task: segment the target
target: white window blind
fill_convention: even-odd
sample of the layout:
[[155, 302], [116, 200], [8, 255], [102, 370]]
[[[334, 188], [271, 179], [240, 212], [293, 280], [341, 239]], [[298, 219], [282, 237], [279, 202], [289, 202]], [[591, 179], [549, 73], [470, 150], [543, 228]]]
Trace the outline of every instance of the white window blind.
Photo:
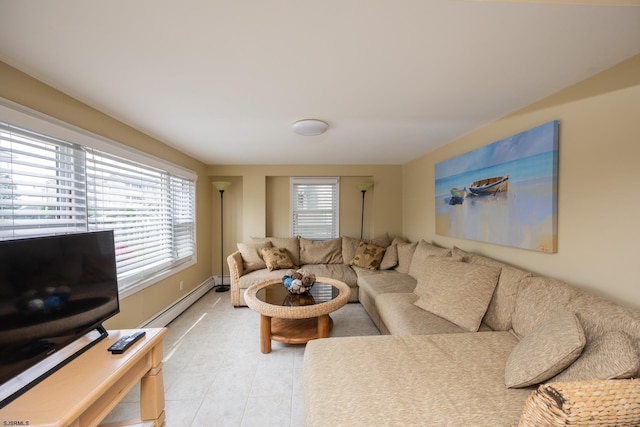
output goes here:
[[316, 240], [324, 240], [339, 236], [339, 178], [306, 178], [292, 177], [291, 182], [291, 235]]
[[195, 259], [195, 180], [99, 150], [61, 140], [24, 129], [0, 121], [0, 239], [6, 239], [107, 229], [114, 230], [118, 278], [120, 290], [129, 289], [154, 276]]

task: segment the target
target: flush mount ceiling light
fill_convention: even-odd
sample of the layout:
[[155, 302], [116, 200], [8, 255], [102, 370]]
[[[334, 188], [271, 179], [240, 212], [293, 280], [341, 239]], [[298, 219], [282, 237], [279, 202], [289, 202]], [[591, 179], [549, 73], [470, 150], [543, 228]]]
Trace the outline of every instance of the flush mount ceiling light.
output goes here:
[[314, 119], [305, 119], [294, 122], [292, 126], [295, 133], [306, 136], [312, 136], [319, 135], [323, 133], [327, 130], [329, 125], [325, 122], [320, 120]]

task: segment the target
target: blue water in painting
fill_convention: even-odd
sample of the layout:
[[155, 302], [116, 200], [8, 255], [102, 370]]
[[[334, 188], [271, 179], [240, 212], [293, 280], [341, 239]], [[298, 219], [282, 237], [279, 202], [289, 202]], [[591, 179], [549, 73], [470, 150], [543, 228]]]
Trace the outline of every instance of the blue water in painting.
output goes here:
[[457, 175], [441, 178], [436, 177], [435, 186], [436, 194], [436, 198], [443, 196], [450, 197], [450, 189], [455, 187], [459, 188], [468, 187], [472, 182], [487, 178], [509, 175], [509, 185], [511, 186], [529, 180], [547, 177], [552, 177], [557, 169], [557, 151], [549, 151], [534, 156], [518, 159], [492, 166], [471, 171], [466, 171]]
[[[549, 151], [475, 170], [466, 171], [462, 173], [446, 177], [436, 177], [435, 187], [436, 195], [436, 231], [440, 234], [456, 237], [549, 252], [555, 250], [557, 173], [557, 151]], [[509, 184], [508, 191], [486, 196], [467, 196], [461, 204], [449, 205], [451, 196], [450, 189], [455, 187], [461, 189], [478, 180], [509, 175]]]

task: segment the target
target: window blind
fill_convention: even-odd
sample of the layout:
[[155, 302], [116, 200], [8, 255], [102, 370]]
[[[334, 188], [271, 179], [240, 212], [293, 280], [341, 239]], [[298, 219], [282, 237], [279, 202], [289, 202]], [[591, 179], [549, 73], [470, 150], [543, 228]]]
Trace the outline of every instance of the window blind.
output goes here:
[[61, 140], [24, 129], [0, 121], [0, 239], [5, 239], [109, 229], [114, 230], [115, 246], [119, 286], [121, 291], [181, 264], [195, 259], [195, 180], [99, 150]]
[[316, 240], [324, 240], [339, 236], [339, 178], [303, 178], [293, 177], [291, 181], [291, 235]]

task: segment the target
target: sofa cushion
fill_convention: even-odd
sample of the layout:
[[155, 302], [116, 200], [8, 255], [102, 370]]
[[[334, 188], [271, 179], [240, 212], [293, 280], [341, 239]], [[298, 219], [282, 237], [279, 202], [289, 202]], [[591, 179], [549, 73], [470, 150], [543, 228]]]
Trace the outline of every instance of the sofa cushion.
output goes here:
[[377, 270], [379, 267], [382, 259], [385, 252], [385, 248], [371, 243], [360, 242], [353, 258], [350, 262], [350, 265], [353, 265], [371, 270]]
[[343, 263], [342, 250], [342, 238], [337, 238], [321, 241], [316, 241], [303, 238], [300, 238], [300, 260], [302, 264], [332, 264]]
[[[376, 308], [385, 329], [384, 333], [395, 335], [421, 335], [463, 333], [467, 331], [459, 326], [439, 316], [428, 311], [423, 310], [414, 304], [419, 297], [411, 292], [409, 293], [386, 293], [378, 295], [375, 300]], [[486, 325], [481, 325], [479, 331], [485, 331], [490, 330]]]
[[381, 262], [379, 269], [382, 270], [389, 270], [394, 268], [398, 263], [398, 253], [396, 245], [390, 244], [386, 249]]
[[585, 345], [586, 340], [583, 331], [575, 314], [568, 311], [563, 311], [550, 318], [537, 326], [518, 343], [510, 354], [505, 367], [505, 385], [510, 388], [524, 387], [540, 383], [554, 376], [563, 370], [577, 359]]
[[251, 243], [258, 243], [271, 242], [273, 247], [278, 247], [287, 249], [289, 257], [295, 266], [301, 265], [300, 260], [300, 245], [298, 237], [288, 237], [284, 238], [276, 237], [268, 237], [264, 238], [256, 237], [251, 237], [250, 240]]
[[343, 264], [306, 264], [300, 267], [316, 275], [316, 277], [326, 277], [342, 281], [352, 288], [357, 287], [357, 275], [354, 270], [350, 266]]
[[260, 250], [266, 265], [269, 271], [292, 268], [294, 265], [289, 256], [287, 249], [278, 247], [273, 247], [269, 248], [263, 248]]
[[532, 276], [532, 273], [510, 266], [494, 259], [463, 251], [455, 246], [452, 250], [452, 257], [463, 257], [466, 262], [473, 264], [492, 266], [501, 268], [500, 277], [483, 321], [485, 323], [494, 330], [509, 331], [512, 326], [512, 315], [514, 310], [516, 297], [518, 292], [523, 286], [522, 279]]
[[305, 427], [334, 426], [517, 426], [522, 409], [532, 389], [508, 389], [503, 385], [504, 363], [517, 340], [508, 332], [489, 332], [478, 334], [452, 334], [401, 336], [345, 337], [310, 341], [306, 346], [303, 364]]
[[580, 293], [577, 289], [561, 281], [550, 278], [538, 276], [527, 277], [522, 280], [522, 288], [517, 294], [512, 317], [512, 325], [513, 331], [519, 338], [523, 338], [541, 323], [559, 312], [566, 311], [568, 303], [573, 299], [577, 297]]
[[581, 355], [567, 368], [548, 381], [552, 382], [583, 381], [632, 378], [638, 370], [640, 363], [635, 346], [628, 335], [620, 331], [612, 331], [601, 336], [586, 344]]
[[395, 270], [401, 273], [406, 273], [408, 274], [413, 256], [415, 250], [417, 246], [417, 243], [411, 243], [397, 242], [395, 245], [397, 249], [398, 258], [398, 262], [395, 268]]
[[249, 272], [264, 268], [267, 268], [259, 249], [272, 247], [271, 242], [264, 242], [262, 243], [238, 243], [237, 247], [241, 254], [243, 261], [243, 272]]
[[416, 247], [411, 262], [408, 273], [418, 281], [424, 270], [424, 263], [427, 257], [433, 256], [442, 257], [446, 257], [451, 256], [451, 251], [448, 249], [438, 247], [429, 243], [424, 240], [421, 240]]
[[355, 253], [361, 240], [352, 237], [342, 236], [342, 257], [344, 263], [349, 263], [350, 259], [351, 261], [355, 255]]
[[446, 257], [429, 257], [423, 262], [432, 273], [423, 275], [418, 281], [415, 291], [419, 298], [415, 303], [418, 307], [433, 313], [450, 321], [468, 331], [477, 331], [490, 301], [497, 282], [500, 271], [498, 268], [478, 265], [473, 265], [461, 262], [446, 261]]

